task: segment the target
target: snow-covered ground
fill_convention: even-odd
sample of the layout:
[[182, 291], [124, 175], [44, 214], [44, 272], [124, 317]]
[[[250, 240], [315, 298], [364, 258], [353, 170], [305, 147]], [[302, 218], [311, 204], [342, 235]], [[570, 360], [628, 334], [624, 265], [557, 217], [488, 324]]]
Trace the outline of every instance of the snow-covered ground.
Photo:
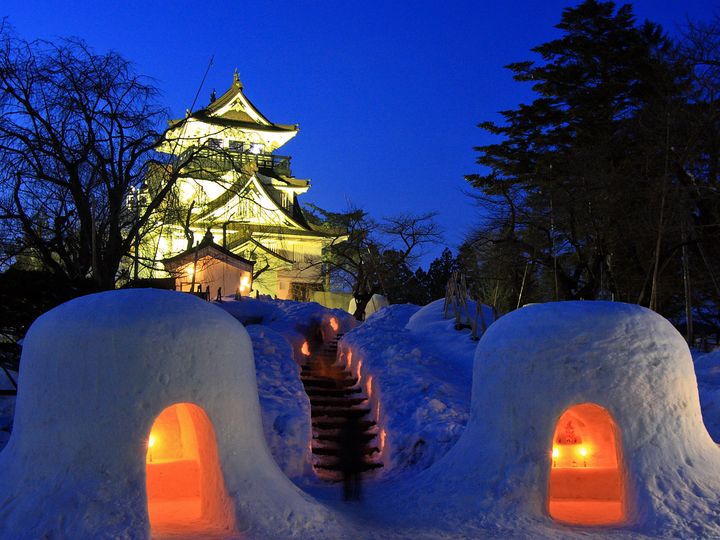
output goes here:
[[[499, 533], [491, 522], [484, 525], [478, 519], [465, 525], [457, 521], [420, 526], [388, 512], [373, 502], [385, 500], [397, 483], [412, 487], [415, 477], [442, 460], [459, 440], [470, 418], [473, 369], [478, 342], [470, 339], [470, 330], [455, 330], [454, 321], [443, 319], [443, 301], [437, 301], [422, 308], [412, 305], [396, 305], [381, 309], [356, 329], [354, 320], [344, 311], [326, 309], [316, 304], [284, 301], [244, 299], [240, 302], [229, 299], [218, 305], [245, 324], [252, 341], [264, 432], [271, 453], [285, 474], [349, 523], [348, 538], [451, 538], [506, 536], [507, 530]], [[345, 335], [340, 343], [340, 356], [359, 377], [371, 400], [382, 435], [384, 470], [368, 483], [368, 501], [350, 506], [339, 503], [339, 487], [319, 488], [310, 464], [310, 404], [301, 384], [299, 367], [304, 343], [327, 331], [332, 317]], [[703, 355], [696, 354], [694, 360], [704, 422], [714, 440], [720, 444], [720, 355], [719, 351]], [[537, 538], [588, 536], [606, 537], [602, 530], [574, 529], [550, 525]], [[0, 450], [7, 442], [3, 431], [12, 416], [13, 398], [0, 398]], [[612, 536], [643, 538], [642, 531], [624, 532], [613, 529]], [[486, 323], [492, 322], [492, 313], [486, 308], [483, 313]], [[408, 518], [422, 513], [422, 509], [408, 509]]]
[[[5, 445], [9, 437], [14, 413], [15, 401], [15, 396], [0, 396], [0, 451]], [[10, 390], [14, 388], [4, 372], [0, 370], [0, 390]], [[9, 372], [12, 378], [17, 382], [17, 372]]]
[[[449, 450], [458, 439], [468, 419], [474, 353], [478, 343], [470, 338], [470, 330], [454, 330], [454, 319], [443, 319], [443, 300], [438, 300], [422, 308], [410, 304], [390, 306], [379, 311], [367, 319], [364, 324], [346, 335], [340, 343], [340, 356], [349, 365], [352, 372], [360, 374], [360, 381], [365, 387], [373, 405], [383, 437], [383, 458], [386, 467], [379, 476], [389, 480], [398, 476], [427, 468]], [[492, 321], [492, 313], [486, 307], [485, 314], [488, 322]]]
[[329, 339], [330, 326], [329, 319], [334, 318], [340, 332], [348, 331], [357, 323], [346, 311], [326, 309], [319, 304], [265, 299], [258, 300], [247, 298], [237, 302], [228, 296], [222, 303], [214, 303], [244, 323], [252, 341], [264, 432], [273, 457], [286, 475], [298, 485], [304, 486], [316, 484], [311, 462], [311, 447], [310, 402], [300, 379], [300, 363], [304, 359], [302, 349], [309, 336], [318, 340]]
[[720, 350], [705, 354], [699, 353], [694, 354], [694, 362], [698, 385], [703, 418], [705, 425], [714, 441], [720, 445]]

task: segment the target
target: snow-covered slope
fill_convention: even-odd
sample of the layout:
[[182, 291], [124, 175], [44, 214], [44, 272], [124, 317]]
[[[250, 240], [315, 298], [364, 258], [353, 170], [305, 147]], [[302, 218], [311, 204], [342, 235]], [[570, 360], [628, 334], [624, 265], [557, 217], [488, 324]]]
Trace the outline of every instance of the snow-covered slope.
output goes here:
[[311, 462], [311, 447], [310, 402], [301, 382], [299, 363], [304, 360], [301, 350], [309, 335], [321, 340], [324, 333], [327, 340], [332, 331], [330, 319], [334, 319], [338, 331], [348, 331], [356, 324], [355, 320], [345, 311], [328, 309], [318, 304], [266, 299], [259, 300], [248, 298], [236, 302], [232, 297], [226, 297], [222, 303], [213, 303], [244, 323], [252, 341], [264, 433], [274, 459], [285, 474], [297, 484], [304, 485], [314, 477]]
[[695, 361], [695, 368], [697, 379], [704, 422], [710, 434], [717, 443], [720, 444], [720, 350], [711, 353], [696, 356]]
[[477, 342], [471, 340], [469, 330], [455, 331], [453, 321], [443, 319], [443, 301], [439, 300], [422, 308], [409, 304], [386, 307], [369, 317], [364, 324], [346, 335], [340, 343], [340, 356], [350, 367], [352, 372], [360, 374], [360, 381], [367, 389], [375, 410], [379, 411], [379, 426], [383, 433], [383, 459], [386, 465], [383, 476], [392, 478], [424, 469], [436, 461], [454, 445], [468, 420], [471, 385], [472, 361]]
[[295, 480], [312, 474], [309, 448], [312, 434], [310, 423], [310, 403], [299, 378], [299, 367], [293, 359], [291, 347], [281, 334], [264, 325], [251, 325], [246, 328], [251, 338], [255, 358], [257, 382], [265, 437], [275, 460], [286, 475]]
[[198, 410], [197, 421], [207, 427], [193, 429], [195, 444], [203, 450], [202, 517], [218, 526], [284, 535], [301, 533], [311, 537], [319, 524], [326, 529], [333, 519], [326, 509], [302, 493], [282, 474], [271, 456], [264, 438], [250, 338], [244, 328], [226, 313], [191, 295], [166, 291], [134, 289], [85, 296], [62, 305], [41, 316], [30, 328], [23, 348], [15, 422], [10, 441], [0, 454], [0, 538], [146, 538], [149, 531], [148, 507], [145, 483], [150, 430], [159, 414], [175, 404], [190, 404]]
[[[532, 538], [586, 538], [592, 533], [601, 537], [627, 537], [720, 538], [720, 451], [703, 426], [692, 360], [684, 340], [667, 321], [651, 311], [633, 305], [601, 302], [565, 302], [529, 306], [498, 319], [481, 339], [475, 358], [470, 420], [459, 441], [441, 460], [415, 477], [406, 478], [378, 493], [369, 503], [389, 515], [402, 515], [405, 520], [435, 528], [438, 523], [455, 530], [476, 530], [492, 536]], [[556, 423], [565, 409], [579, 403], [594, 403], [607, 410], [616, 423], [621, 447], [626, 519], [621, 525], [599, 529], [563, 526], [548, 516], [548, 482], [552, 465], [551, 451]]]
[[[4, 447], [9, 438], [13, 420], [15, 405], [15, 396], [0, 396], [0, 450]], [[10, 390], [15, 388], [7, 378], [4, 372], [0, 371], [0, 389], [5, 390]], [[17, 381], [17, 373], [11, 371], [10, 373], [14, 380]]]
[[[618, 304], [590, 303], [529, 306], [497, 321], [479, 343], [471, 340], [469, 330], [455, 331], [453, 320], [442, 319], [442, 300], [426, 306], [396, 305], [382, 309], [357, 328], [348, 313], [308, 303], [244, 299], [239, 302], [228, 300], [218, 305], [246, 324], [252, 345], [264, 437], [275, 461], [288, 478], [324, 498], [333, 499], [311, 482], [309, 401], [300, 384], [298, 365], [304, 340], [329, 333], [332, 318], [344, 336], [340, 353], [368, 390], [383, 431], [385, 472], [367, 486], [368, 494], [362, 503], [348, 508], [328, 500], [319, 507], [308, 499], [311, 532], [301, 530], [296, 512], [282, 513], [284, 494], [268, 505], [272, 514], [282, 516], [272, 526], [283, 535], [360, 539], [508, 538], [720, 538], [718, 514], [720, 479], [716, 449], [700, 434], [696, 388], [683, 343], [665, 321], [641, 308]], [[631, 501], [628, 525], [596, 528], [570, 527], [554, 522], [547, 513], [548, 430], [567, 402], [617, 400], [621, 405], [606, 405], [622, 430]], [[704, 421], [711, 436], [720, 443], [720, 354], [697, 355], [695, 365]], [[193, 326], [196, 339], [188, 342], [204, 350], [234, 340]], [[0, 450], [4, 443], [1, 429], [14, 400], [0, 400]], [[103, 512], [88, 510], [88, 521], [95, 524], [105, 518]], [[493, 319], [490, 310], [483, 311], [488, 324]], [[253, 505], [242, 503], [244, 513]]]

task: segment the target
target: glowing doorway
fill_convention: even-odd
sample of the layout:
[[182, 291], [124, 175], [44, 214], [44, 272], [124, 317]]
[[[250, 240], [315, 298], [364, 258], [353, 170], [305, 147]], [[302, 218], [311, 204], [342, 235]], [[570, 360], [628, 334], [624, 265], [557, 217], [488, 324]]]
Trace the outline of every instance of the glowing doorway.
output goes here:
[[226, 493], [218, 457], [215, 436], [211, 421], [201, 407], [188, 403], [178, 403], [163, 410], [154, 422], [149, 435], [146, 459], [146, 484], [149, 516], [152, 533], [192, 532], [196, 533], [235, 529], [232, 505]]
[[549, 513], [554, 520], [581, 525], [603, 525], [623, 522], [626, 518], [624, 477], [622, 463], [622, 453], [619, 444], [619, 430], [607, 410], [595, 404], [587, 403], [572, 406], [562, 414], [556, 425], [551, 452], [551, 469], [549, 487]]

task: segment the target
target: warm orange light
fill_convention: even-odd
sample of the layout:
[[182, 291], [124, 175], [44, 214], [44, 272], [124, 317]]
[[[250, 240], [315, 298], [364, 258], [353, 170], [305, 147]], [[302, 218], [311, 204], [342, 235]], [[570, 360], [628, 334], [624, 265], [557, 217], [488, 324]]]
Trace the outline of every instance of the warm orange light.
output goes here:
[[306, 356], [310, 356], [309, 346], [307, 342], [308, 341], [305, 341], [302, 346], [301, 349], [301, 353]]
[[372, 398], [373, 389], [372, 388], [372, 382], [373, 378], [372, 375], [368, 375], [367, 378], [366, 387], [366, 391], [369, 399]]
[[331, 318], [330, 321], [330, 325], [333, 331], [337, 331], [339, 327], [337, 320], [335, 318]]
[[212, 423], [205, 412], [199, 407], [190, 403], [177, 403], [163, 410], [155, 420], [147, 440], [146, 471], [146, 484], [149, 520], [153, 537], [167, 531], [182, 530], [197, 538], [210, 536], [210, 532], [234, 529], [234, 518], [224, 485]]
[[622, 469], [619, 429], [606, 409], [591, 403], [573, 405], [561, 415], [557, 422], [553, 438], [552, 459], [548, 496], [548, 508], [551, 518], [562, 522], [584, 525], [602, 525], [622, 522], [626, 519], [624, 475]]
[[250, 286], [250, 279], [248, 275], [244, 275], [241, 279], [239, 288], [241, 293], [244, 293], [248, 291]]
[[186, 269], [186, 272], [189, 278], [193, 278], [192, 277], [194, 273], [194, 269], [192, 265], [188, 265]]
[[383, 429], [380, 430], [379, 444], [379, 448], [380, 452], [382, 452], [384, 448], [386, 439], [386, 431]]

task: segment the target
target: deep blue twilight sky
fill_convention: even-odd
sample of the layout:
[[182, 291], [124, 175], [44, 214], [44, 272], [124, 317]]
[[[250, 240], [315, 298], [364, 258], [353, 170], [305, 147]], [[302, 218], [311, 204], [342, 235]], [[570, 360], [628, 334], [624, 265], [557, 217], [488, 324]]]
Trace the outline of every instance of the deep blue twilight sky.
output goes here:
[[[174, 117], [182, 116], [193, 100], [210, 58], [215, 57], [197, 106], [205, 106], [214, 87], [220, 95], [230, 86], [233, 70], [238, 67], [248, 97], [272, 122], [300, 124], [300, 134], [277, 153], [293, 156], [294, 176], [312, 179], [312, 188], [302, 199], [332, 210], [344, 210], [349, 200], [378, 217], [404, 212], [438, 211], [446, 245], [455, 248], [477, 219], [477, 211], [467, 194], [463, 175], [478, 171], [472, 146], [490, 141], [476, 126], [482, 120], [498, 119], [497, 112], [532, 98], [527, 86], [513, 82], [504, 64], [534, 58], [529, 49], [558, 35], [554, 28], [564, 7], [578, 3], [574, 0], [460, 1], [309, 1], [209, 1], [167, 0], [79, 1], [3, 0], [0, 11], [23, 39], [80, 36], [100, 53], [112, 49], [136, 63], [138, 73], [153, 77]], [[650, 18], [673, 35], [689, 19], [706, 20], [720, 10], [720, 0], [638, 0], [633, 3], [639, 19]]]

